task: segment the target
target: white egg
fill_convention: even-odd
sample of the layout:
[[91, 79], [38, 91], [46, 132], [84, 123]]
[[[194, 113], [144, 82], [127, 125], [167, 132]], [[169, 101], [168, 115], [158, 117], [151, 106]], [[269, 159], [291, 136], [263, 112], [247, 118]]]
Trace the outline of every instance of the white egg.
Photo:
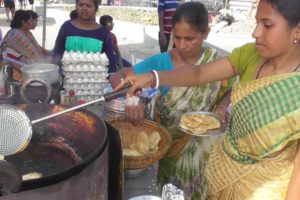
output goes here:
[[73, 69], [73, 65], [66, 65], [66, 70], [68, 71], [72, 71]]
[[96, 70], [96, 66], [93, 64], [90, 65], [90, 70], [93, 71], [95, 71]]
[[86, 64], [84, 64], [82, 68], [83, 68], [83, 71], [88, 71], [88, 65]]
[[81, 65], [77, 64], [76, 67], [75, 71], [80, 71], [81, 69]]
[[92, 56], [89, 52], [86, 56], [86, 60], [89, 61], [93, 60], [92, 59]]
[[83, 60], [84, 62], [85, 58], [83, 54], [81, 53], [79, 53], [78, 56], [78, 61], [82, 62]]

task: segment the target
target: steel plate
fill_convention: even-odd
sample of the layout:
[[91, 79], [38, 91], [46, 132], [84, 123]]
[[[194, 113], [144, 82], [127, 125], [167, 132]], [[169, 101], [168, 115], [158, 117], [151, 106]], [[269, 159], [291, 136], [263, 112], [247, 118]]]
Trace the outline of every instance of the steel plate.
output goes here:
[[178, 129], [185, 133], [195, 136], [203, 137], [214, 136], [222, 135], [226, 130], [228, 125], [228, 123], [223, 124], [220, 122], [221, 125], [220, 128], [216, 129], [212, 129], [207, 131], [208, 132], [201, 133], [197, 133], [199, 134], [190, 131], [186, 129], [181, 127], [180, 124], [181, 119], [183, 115], [202, 115], [206, 115], [215, 118], [220, 121], [220, 118], [218, 114], [211, 112], [199, 111], [195, 111], [197, 112], [191, 112], [183, 113], [178, 119], [176, 123], [177, 125], [176, 124], [177, 129]]

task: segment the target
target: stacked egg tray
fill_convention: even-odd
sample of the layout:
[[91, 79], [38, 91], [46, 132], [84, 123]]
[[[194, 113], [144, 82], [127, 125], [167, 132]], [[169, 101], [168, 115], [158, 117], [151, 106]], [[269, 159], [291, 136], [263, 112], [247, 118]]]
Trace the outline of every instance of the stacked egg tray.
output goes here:
[[105, 54], [96, 53], [76, 52], [68, 52], [66, 51], [63, 56], [62, 62], [63, 64], [63, 69], [65, 77], [64, 80], [64, 87], [67, 92], [73, 89], [78, 100], [83, 101], [90, 101], [101, 98], [103, 94], [102, 89], [103, 84], [107, 83], [108, 71], [108, 67], [107, 69], [108, 62], [107, 58]]

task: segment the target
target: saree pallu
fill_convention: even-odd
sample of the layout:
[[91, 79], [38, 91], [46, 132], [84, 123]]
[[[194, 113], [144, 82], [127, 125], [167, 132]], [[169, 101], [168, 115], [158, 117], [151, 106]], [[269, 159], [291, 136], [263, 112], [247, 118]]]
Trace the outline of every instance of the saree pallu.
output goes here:
[[277, 200], [285, 198], [293, 168], [294, 159], [296, 151], [297, 141], [300, 137], [300, 72], [268, 77], [239, 84], [232, 91], [232, 117], [229, 129], [222, 141], [218, 142], [214, 147], [205, 170], [205, 175], [208, 182], [208, 199], [226, 199], [230, 200], [267, 199]]
[[[43, 58], [44, 59], [41, 47], [39, 45], [30, 31], [26, 33], [19, 29], [10, 29], [12, 30], [8, 31], [3, 40], [0, 47], [0, 60], [3, 59], [2, 56], [5, 50], [7, 57], [8, 57], [15, 60], [20, 61], [26, 64], [29, 64], [39, 62], [44, 62]], [[18, 81], [22, 79], [22, 74], [20, 70], [13, 68], [13, 78]]]
[[11, 49], [13, 53], [11, 54], [17, 58], [15, 59], [20, 59], [21, 57], [27, 61], [26, 63], [32, 63], [36, 62], [43, 61], [43, 55], [41, 47], [39, 45], [30, 31], [26, 33], [19, 29], [11, 29], [6, 35], [4, 39], [3, 40], [4, 47], [7, 48]]

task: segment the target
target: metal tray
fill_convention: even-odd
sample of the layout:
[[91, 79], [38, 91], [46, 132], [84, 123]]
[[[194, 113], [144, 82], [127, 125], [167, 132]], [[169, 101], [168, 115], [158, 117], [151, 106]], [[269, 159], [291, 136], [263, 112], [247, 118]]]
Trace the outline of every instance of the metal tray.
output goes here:
[[196, 111], [194, 112], [188, 112], [181, 115], [178, 119], [176, 127], [183, 132], [194, 136], [205, 137], [211, 136], [215, 136], [223, 134], [226, 130], [228, 125], [228, 123], [225, 123], [223, 124], [220, 122], [221, 125], [220, 128], [216, 129], [212, 129], [207, 131], [208, 132], [200, 133], [198, 134], [190, 131], [181, 127], [180, 124], [181, 119], [183, 115], [194, 115], [196, 114], [207, 115], [211, 117], [213, 117], [219, 120], [220, 121], [220, 118], [218, 114], [211, 112], [200, 111]]

